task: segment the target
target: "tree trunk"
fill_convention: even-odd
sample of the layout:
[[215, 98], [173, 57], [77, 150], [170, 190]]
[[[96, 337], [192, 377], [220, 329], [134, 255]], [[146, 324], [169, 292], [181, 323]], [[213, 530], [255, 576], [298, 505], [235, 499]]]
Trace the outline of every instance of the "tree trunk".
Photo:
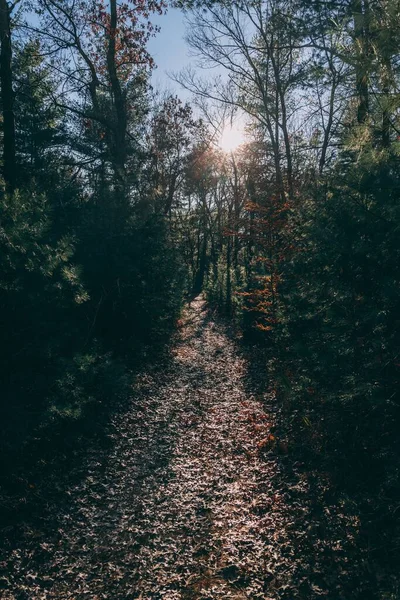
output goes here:
[[199, 294], [203, 289], [207, 266], [208, 233], [207, 228], [207, 210], [206, 201], [207, 203], [206, 194], [202, 199], [202, 210], [200, 223], [199, 238], [199, 245], [198, 249], [199, 255], [197, 272], [196, 272], [194, 284], [194, 293]]
[[116, 189], [124, 198], [126, 194], [126, 164], [127, 150], [126, 145], [127, 117], [126, 104], [124, 96], [118, 76], [116, 62], [116, 43], [117, 21], [117, 4], [116, 0], [110, 0], [110, 24], [109, 39], [107, 53], [107, 67], [115, 111], [116, 127], [114, 139], [115, 143], [112, 159], [114, 168]]
[[[277, 97], [281, 109], [277, 108], [276, 120], [279, 125], [279, 112], [281, 117], [281, 124], [280, 124], [283, 134], [286, 159], [286, 168], [289, 200], [293, 202], [294, 196], [293, 173], [293, 168], [291, 146], [288, 128], [288, 121], [285, 95], [282, 84], [279, 68], [274, 56], [274, 51], [271, 47], [270, 57], [271, 55], [271, 61], [274, 73]], [[279, 60], [279, 49], [277, 59]]]
[[227, 250], [226, 271], [226, 275], [227, 279], [226, 286], [226, 314], [231, 316], [232, 308], [232, 280], [231, 276], [232, 254], [232, 245], [231, 238], [232, 237], [228, 236], [227, 243]]
[[234, 158], [232, 162], [234, 173], [234, 219], [232, 229], [234, 235], [233, 238], [233, 266], [236, 272], [238, 268], [239, 242], [239, 237], [240, 205], [240, 184], [239, 180], [238, 167]]
[[382, 84], [382, 143], [383, 147], [388, 148], [390, 145], [391, 117], [390, 110], [391, 85], [392, 79], [392, 70], [391, 57], [386, 45], [381, 51], [382, 57], [382, 78], [381, 76]]
[[332, 61], [330, 61], [332, 76], [333, 76], [332, 85], [330, 92], [329, 107], [329, 115], [327, 124], [324, 130], [324, 135], [319, 163], [319, 172], [321, 176], [324, 170], [329, 144], [331, 138], [331, 134], [333, 123], [335, 107], [336, 89], [338, 84]]
[[353, 12], [354, 32], [357, 55], [356, 72], [356, 88], [359, 104], [358, 103], [357, 117], [358, 123], [362, 124], [366, 121], [369, 111], [369, 89], [368, 85], [369, 57], [369, 5], [367, 0], [353, 0], [353, 4], [352, 8]]
[[6, 0], [0, 0], [0, 73], [1, 93], [3, 124], [3, 172], [7, 191], [12, 193], [16, 186], [16, 160], [15, 137], [14, 96], [12, 84], [12, 52], [10, 22], [10, 8]]
[[194, 288], [194, 293], [197, 294], [201, 293], [203, 289], [206, 270], [207, 260], [207, 239], [206, 234], [204, 231], [200, 252], [199, 263], [198, 268], [195, 279]]

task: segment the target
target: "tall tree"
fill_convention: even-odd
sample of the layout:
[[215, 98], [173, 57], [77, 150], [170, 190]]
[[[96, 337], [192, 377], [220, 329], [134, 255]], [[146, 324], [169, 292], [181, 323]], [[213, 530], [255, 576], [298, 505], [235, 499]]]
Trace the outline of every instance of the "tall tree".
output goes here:
[[41, 38], [53, 58], [52, 65], [58, 72], [62, 83], [62, 94], [55, 98], [56, 103], [83, 120], [87, 128], [91, 129], [98, 141], [90, 160], [100, 162], [106, 160], [113, 170], [113, 186], [121, 205], [128, 202], [129, 188], [126, 169], [131, 145], [138, 143], [131, 128], [136, 114], [140, 112], [144, 86], [153, 62], [146, 49], [146, 43], [155, 30], [150, 19], [151, 13], [164, 11], [164, 2], [132, 0], [121, 5], [113, 0], [109, 4], [87, 0], [78, 4], [72, 1], [39, 0], [40, 28], [28, 25], [28, 29], [34, 30]]
[[7, 190], [13, 192], [16, 185], [16, 157], [15, 134], [14, 97], [12, 67], [12, 49], [11, 26], [11, 14], [17, 3], [10, 4], [7, 0], [0, 0], [0, 74], [3, 128], [3, 172]]

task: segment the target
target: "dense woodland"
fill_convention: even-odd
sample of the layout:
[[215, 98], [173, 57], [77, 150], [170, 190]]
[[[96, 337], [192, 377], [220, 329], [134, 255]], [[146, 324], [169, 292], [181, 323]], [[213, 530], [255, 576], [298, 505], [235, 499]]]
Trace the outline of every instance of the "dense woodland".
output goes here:
[[[73, 436], [79, 424], [130, 396], [132, 374], [157, 357], [176, 330], [184, 303], [200, 294], [258, 359], [256, 368], [280, 406], [281, 455], [292, 454], [319, 468], [360, 507], [371, 555], [370, 571], [388, 569], [369, 596], [354, 589], [348, 596], [327, 594], [331, 600], [358, 598], [400, 599], [396, 567], [399, 560], [400, 520], [400, 338], [400, 0], [230, 0], [168, 3], [163, 0], [37, 0], [33, 2], [0, 0], [1, 129], [0, 269], [0, 428], [5, 490], [35, 440], [55, 444], [54, 435]], [[174, 7], [187, 13], [188, 44], [205, 70], [183, 72], [175, 77], [193, 96], [193, 105], [151, 88], [151, 73], [156, 66], [146, 47], [150, 37], [157, 34], [152, 17]], [[247, 139], [235, 152], [223, 152], [215, 142], [222, 120], [245, 118]], [[40, 462], [40, 443], [34, 457]]]

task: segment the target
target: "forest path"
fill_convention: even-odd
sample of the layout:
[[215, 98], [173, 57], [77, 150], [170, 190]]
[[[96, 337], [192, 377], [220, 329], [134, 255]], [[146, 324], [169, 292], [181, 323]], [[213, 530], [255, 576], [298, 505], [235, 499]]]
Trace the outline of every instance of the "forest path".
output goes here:
[[[246, 362], [220, 322], [215, 322], [200, 296], [186, 310], [166, 368], [149, 372], [137, 378], [130, 408], [113, 418], [109, 433], [111, 443], [103, 453], [89, 452], [82, 479], [67, 490], [67, 500], [50, 526], [27, 531], [25, 542], [13, 550], [2, 564], [8, 573], [2, 598], [6, 600], [88, 599], [93, 600], [193, 600], [301, 597], [300, 588], [289, 590], [298, 566], [295, 557], [304, 550], [304, 532], [295, 523], [304, 520], [304, 507], [292, 497], [290, 515], [287, 509], [287, 493], [290, 486], [281, 475], [283, 457], [270, 450], [272, 417], [268, 410], [268, 398], [252, 395]], [[302, 483], [298, 481], [292, 489], [302, 496]], [[313, 556], [311, 569], [318, 571], [318, 558]], [[316, 585], [309, 574], [307, 587]]]

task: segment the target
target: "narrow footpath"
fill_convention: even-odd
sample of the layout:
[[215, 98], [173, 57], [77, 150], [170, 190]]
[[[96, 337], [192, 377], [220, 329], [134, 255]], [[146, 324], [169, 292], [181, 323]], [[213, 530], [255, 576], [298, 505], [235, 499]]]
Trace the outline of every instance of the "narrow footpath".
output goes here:
[[[128, 410], [114, 417], [108, 431], [109, 445], [103, 453], [89, 452], [84, 477], [66, 491], [66, 499], [52, 523], [32, 531], [27, 527], [24, 540], [10, 549], [1, 566], [4, 574], [0, 596], [5, 600], [183, 600], [309, 598], [341, 599], [340, 578], [345, 576], [346, 553], [341, 540], [329, 538], [323, 530], [324, 516], [312, 520], [306, 500], [309, 490], [301, 475], [287, 475], [290, 449], [276, 440], [274, 426], [274, 400], [265, 393], [252, 393], [246, 361], [222, 325], [214, 319], [200, 296], [185, 311], [167, 369], [153, 369], [137, 378]], [[330, 520], [334, 519], [335, 530], [342, 528], [348, 543], [357, 527], [356, 519], [349, 515], [333, 514], [331, 506]], [[327, 560], [336, 566], [326, 570]]]

